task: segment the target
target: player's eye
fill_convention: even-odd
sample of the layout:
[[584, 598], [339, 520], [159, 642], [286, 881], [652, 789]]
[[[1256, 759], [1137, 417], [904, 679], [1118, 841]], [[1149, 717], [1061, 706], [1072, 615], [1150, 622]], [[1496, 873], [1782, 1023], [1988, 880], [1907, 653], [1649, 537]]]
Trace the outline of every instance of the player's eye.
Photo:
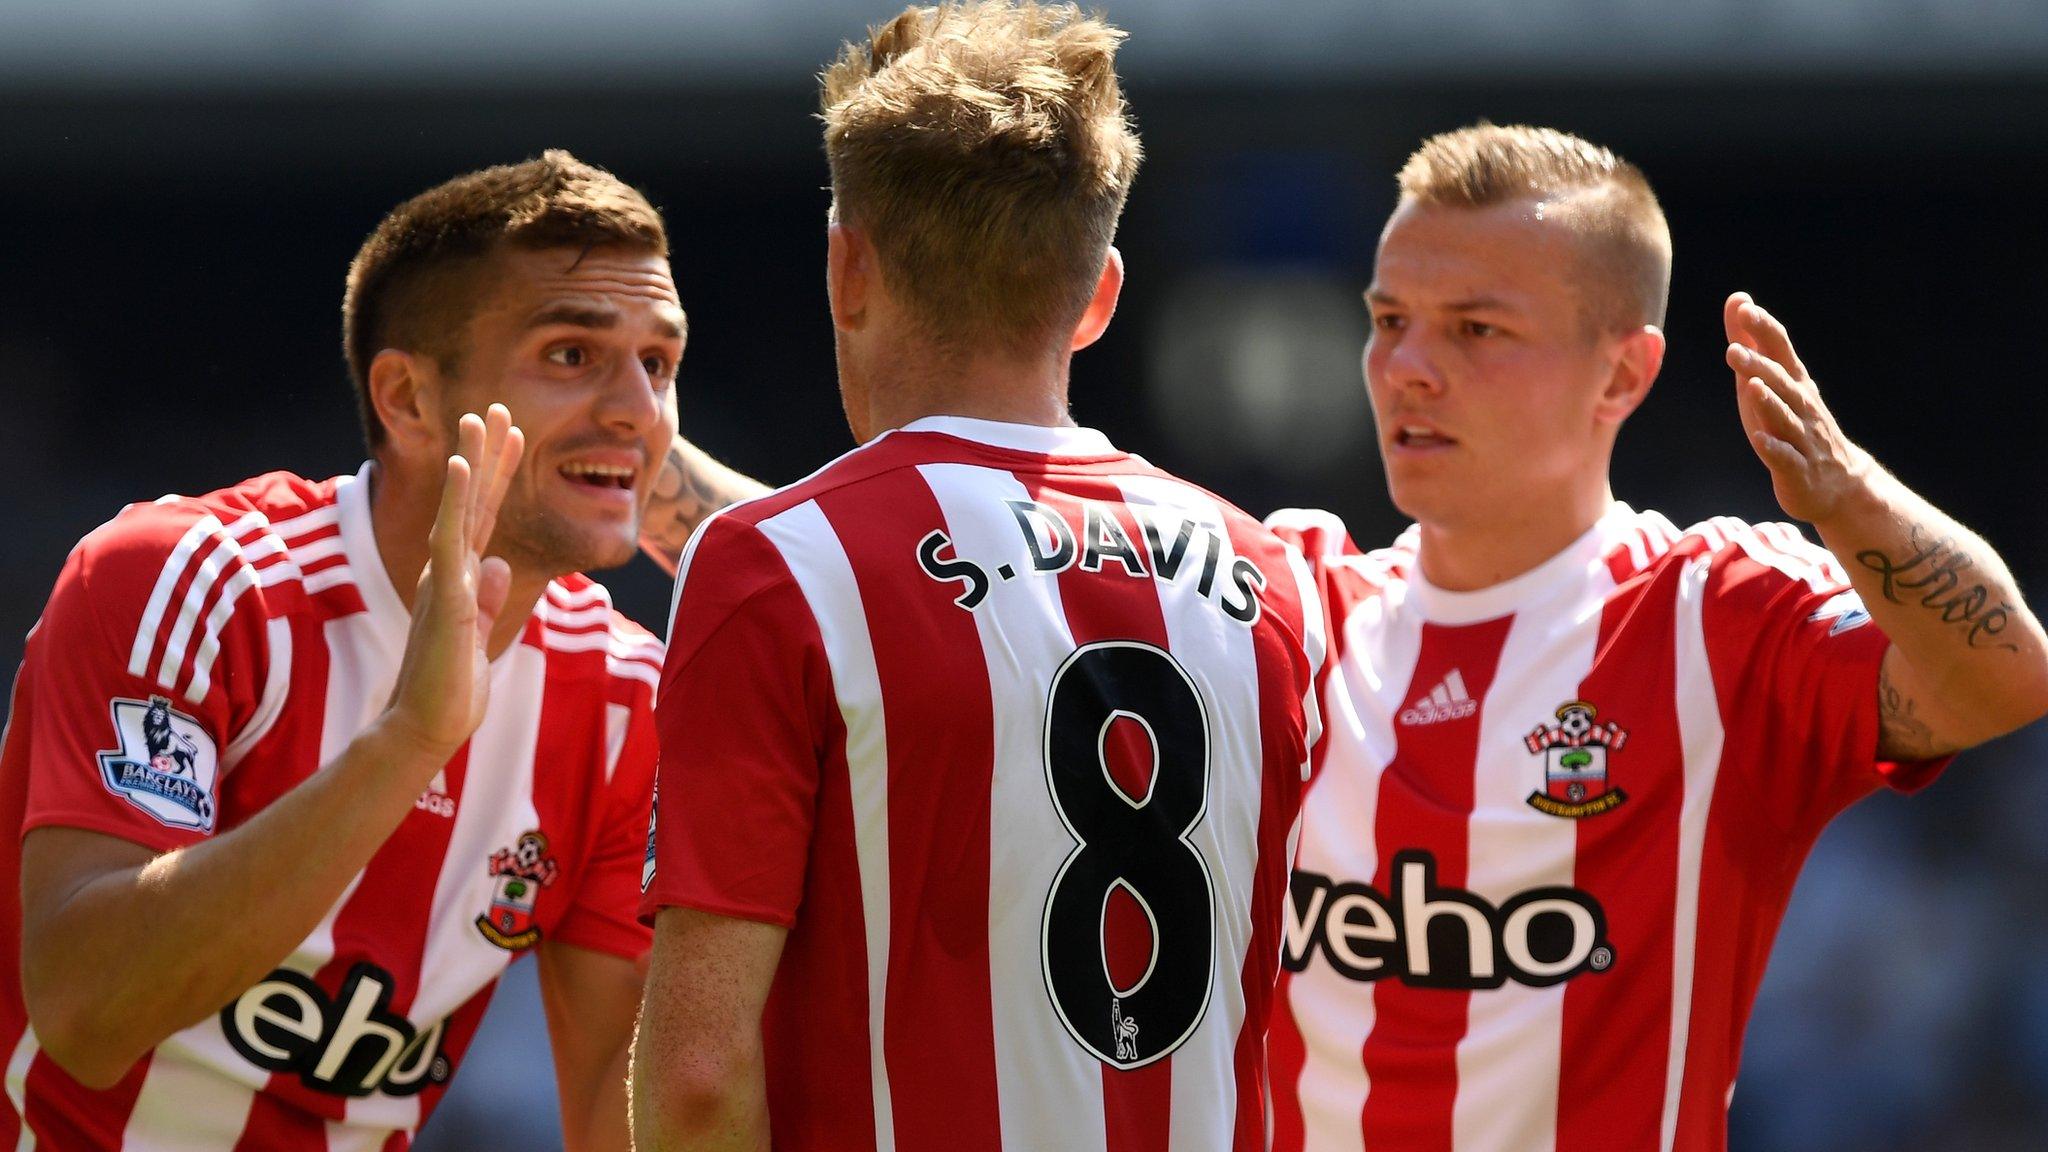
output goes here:
[[581, 346], [569, 345], [552, 349], [545, 354], [545, 358], [550, 362], [559, 366], [573, 368], [585, 366], [588, 361], [588, 354]]
[[1405, 318], [1398, 314], [1388, 313], [1380, 313], [1372, 316], [1372, 327], [1377, 331], [1399, 332], [1405, 325]]
[[1463, 321], [1462, 329], [1465, 335], [1477, 338], [1484, 338], [1498, 334], [1499, 329], [1493, 325], [1485, 322], [1472, 320]]
[[670, 367], [665, 357], [656, 355], [649, 355], [642, 358], [641, 362], [644, 369], [650, 376], [658, 380], [665, 380], [671, 375]]

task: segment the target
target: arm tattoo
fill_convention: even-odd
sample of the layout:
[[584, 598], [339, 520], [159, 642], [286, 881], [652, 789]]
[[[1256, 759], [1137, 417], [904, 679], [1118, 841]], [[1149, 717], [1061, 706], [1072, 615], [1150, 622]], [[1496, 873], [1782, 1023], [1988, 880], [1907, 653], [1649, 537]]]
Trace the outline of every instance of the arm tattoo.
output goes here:
[[672, 445], [663, 462], [654, 493], [641, 524], [641, 540], [643, 547], [666, 557], [671, 566], [678, 565], [688, 539], [705, 519], [740, 499], [742, 494], [721, 489], [694, 470], [681, 445]]
[[1931, 727], [1917, 716], [1916, 702], [1897, 688], [1890, 678], [1888, 668], [1881, 666], [1878, 687], [1880, 711], [1880, 755], [1910, 758], [1926, 758], [1939, 754], [1942, 750]]
[[1877, 548], [1858, 552], [1857, 560], [1883, 579], [1882, 595], [1893, 604], [1906, 605], [1915, 598], [1920, 605], [1939, 614], [1943, 622], [1957, 625], [1969, 647], [1992, 646], [2018, 651], [2017, 645], [1997, 640], [2010, 623], [2015, 609], [2003, 599], [1994, 600], [1994, 591], [1984, 583], [1965, 580], [1967, 571], [1975, 566], [1975, 561], [1945, 535], [1926, 542], [1920, 525], [1911, 527], [1911, 554], [1897, 561]]

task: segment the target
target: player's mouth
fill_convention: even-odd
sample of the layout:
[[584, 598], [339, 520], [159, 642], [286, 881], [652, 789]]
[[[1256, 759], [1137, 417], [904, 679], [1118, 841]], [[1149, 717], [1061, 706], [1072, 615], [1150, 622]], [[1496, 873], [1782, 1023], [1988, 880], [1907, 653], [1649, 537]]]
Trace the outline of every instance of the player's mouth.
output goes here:
[[1458, 441], [1427, 424], [1412, 422], [1406, 422], [1396, 425], [1390, 439], [1393, 447], [1404, 452], [1423, 452], [1445, 450], [1456, 446]]
[[571, 485], [591, 496], [607, 502], [633, 499], [641, 473], [640, 467], [621, 459], [600, 459], [580, 458], [561, 463], [556, 472]]

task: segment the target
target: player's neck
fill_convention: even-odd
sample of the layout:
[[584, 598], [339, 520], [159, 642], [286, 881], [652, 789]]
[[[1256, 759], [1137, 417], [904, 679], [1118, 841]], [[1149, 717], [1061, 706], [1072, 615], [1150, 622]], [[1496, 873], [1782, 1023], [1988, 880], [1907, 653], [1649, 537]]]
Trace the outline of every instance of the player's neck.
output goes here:
[[966, 358], [907, 355], [880, 366], [867, 392], [869, 427], [876, 433], [902, 427], [927, 416], [954, 416], [1038, 426], [1073, 426], [1067, 403], [1069, 355], [1043, 360], [985, 356]]
[[1598, 487], [1564, 499], [1529, 501], [1480, 521], [1454, 524], [1422, 522], [1417, 561], [1425, 580], [1446, 591], [1468, 592], [1488, 588], [1527, 573], [1559, 554], [1593, 527], [1614, 503], [1612, 493], [1603, 476]]
[[[429, 556], [428, 539], [438, 505], [438, 477], [431, 488], [422, 490], [418, 483], [410, 483], [380, 462], [370, 468], [370, 505], [372, 529], [378, 552], [398, 599], [410, 612], [417, 586]], [[550, 579], [545, 575], [528, 572], [515, 565], [505, 605], [498, 615], [488, 646], [488, 655], [494, 659], [518, 639]]]

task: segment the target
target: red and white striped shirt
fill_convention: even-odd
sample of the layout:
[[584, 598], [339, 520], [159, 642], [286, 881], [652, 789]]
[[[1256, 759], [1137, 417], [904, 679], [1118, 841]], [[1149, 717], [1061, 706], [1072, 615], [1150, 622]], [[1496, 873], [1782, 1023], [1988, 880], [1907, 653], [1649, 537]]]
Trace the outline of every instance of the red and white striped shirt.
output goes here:
[[1115, 448], [1097, 432], [933, 417], [884, 436], [794, 486], [727, 511], [702, 527], [682, 565], [660, 707], [662, 804], [645, 912], [673, 905], [792, 926], [764, 1019], [770, 1118], [778, 1150], [1262, 1149], [1265, 1138], [1262, 1041], [1277, 964], [1288, 845], [1315, 733], [1313, 679], [1323, 645], [1307, 565], [1251, 517]]
[[1881, 784], [1917, 789], [1942, 766], [1877, 763], [1877, 670], [1888, 645], [1832, 557], [1789, 526], [1716, 519], [1679, 533], [1664, 517], [1616, 505], [1590, 532], [1539, 568], [1488, 589], [1460, 594], [1431, 587], [1416, 567], [1414, 530], [1388, 549], [1361, 556], [1328, 514], [1282, 512], [1269, 521], [1313, 554], [1333, 625], [1321, 697], [1327, 730], [1307, 800], [1289, 901], [1286, 952], [1270, 1045], [1276, 1150], [1432, 1149], [1511, 1152], [1721, 1149], [1746, 1018], [1800, 865], [1828, 819]]
[[[272, 974], [213, 1017], [166, 1040], [108, 1091], [85, 1089], [40, 1051], [21, 1001], [18, 947], [0, 948], [0, 1051], [7, 1054], [0, 1146], [66, 1149], [402, 1149], [442, 1094], [507, 963], [541, 939], [637, 957], [649, 939], [634, 906], [656, 751], [651, 707], [661, 644], [613, 612], [602, 587], [573, 575], [551, 583], [519, 642], [493, 662], [489, 714], [319, 925]], [[130, 506], [73, 550], [26, 651], [0, 765], [0, 937], [20, 940], [20, 836], [42, 826], [81, 827], [167, 852], [235, 828], [338, 755], [389, 700], [410, 618], [391, 584], [372, 535], [365, 473], [316, 483], [278, 472], [209, 495]]]

